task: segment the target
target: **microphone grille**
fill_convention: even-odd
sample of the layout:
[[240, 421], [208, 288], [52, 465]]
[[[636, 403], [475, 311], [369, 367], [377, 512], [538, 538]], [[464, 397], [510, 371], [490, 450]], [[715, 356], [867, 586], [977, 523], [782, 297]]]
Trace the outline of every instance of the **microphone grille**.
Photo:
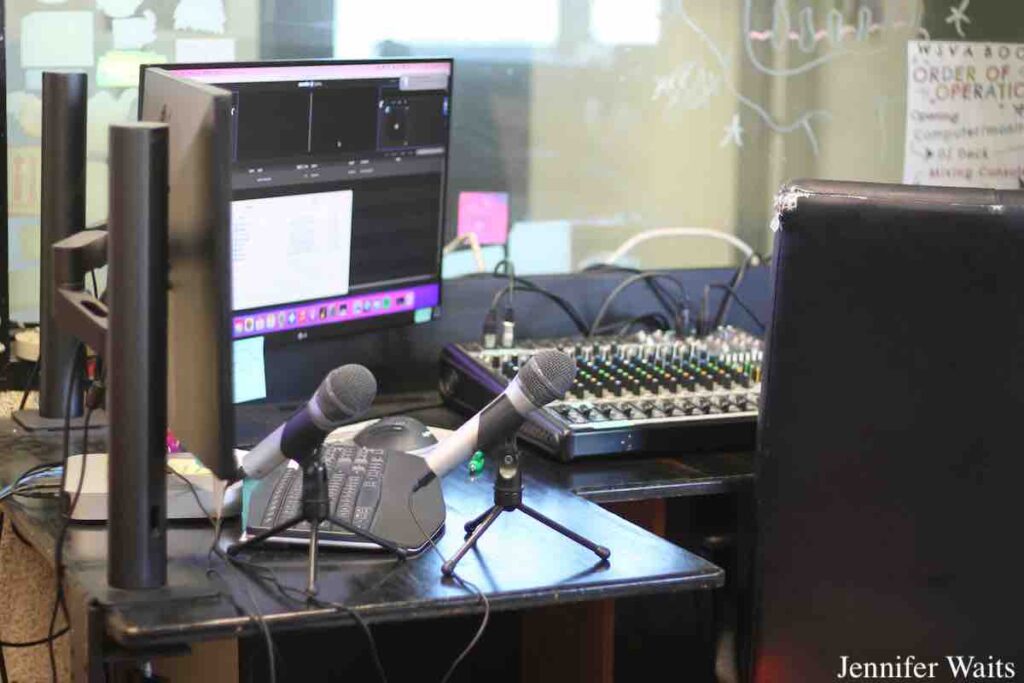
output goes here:
[[314, 397], [321, 412], [330, 422], [340, 422], [361, 415], [367, 411], [376, 397], [377, 385], [374, 375], [366, 368], [357, 364], [348, 364], [335, 369], [323, 380]]
[[529, 358], [519, 371], [518, 376], [523, 391], [531, 402], [539, 407], [563, 397], [573, 384], [576, 372], [576, 364], [573, 358], [562, 352], [548, 349], [538, 352]]

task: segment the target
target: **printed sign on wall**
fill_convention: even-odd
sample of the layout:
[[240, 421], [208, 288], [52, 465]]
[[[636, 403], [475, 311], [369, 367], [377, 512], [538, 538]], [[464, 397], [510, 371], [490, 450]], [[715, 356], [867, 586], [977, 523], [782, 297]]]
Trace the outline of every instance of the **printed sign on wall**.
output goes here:
[[1024, 188], [1024, 44], [941, 41], [910, 41], [908, 45], [908, 86], [906, 140], [903, 181], [912, 184], [998, 188]]

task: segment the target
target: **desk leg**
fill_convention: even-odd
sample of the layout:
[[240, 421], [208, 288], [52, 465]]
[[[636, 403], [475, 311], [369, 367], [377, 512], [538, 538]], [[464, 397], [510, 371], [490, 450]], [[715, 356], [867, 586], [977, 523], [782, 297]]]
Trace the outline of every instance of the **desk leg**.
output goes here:
[[596, 683], [611, 683], [614, 679], [614, 600], [604, 600], [528, 610], [522, 613], [522, 649], [521, 680], [532, 683], [564, 683], [568, 681], [584, 681]]
[[104, 617], [102, 608], [97, 604], [85, 601], [81, 595], [69, 586], [67, 590], [67, 600], [71, 629], [71, 671], [73, 683], [105, 683], [102, 646], [104, 634]]

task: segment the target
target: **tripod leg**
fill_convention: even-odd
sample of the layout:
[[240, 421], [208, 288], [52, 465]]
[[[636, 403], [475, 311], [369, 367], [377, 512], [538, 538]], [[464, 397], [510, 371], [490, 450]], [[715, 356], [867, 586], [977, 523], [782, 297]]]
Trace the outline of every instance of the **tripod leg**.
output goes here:
[[243, 542], [229, 547], [227, 551], [228, 555], [234, 555], [243, 550], [259, 544], [271, 537], [276, 535], [285, 530], [295, 526], [306, 520], [300, 515], [280, 524], [257, 535]]
[[464, 525], [464, 528], [466, 532], [466, 539], [479, 524], [483, 522], [486, 517], [490, 514], [492, 510], [488, 509], [478, 516]]
[[374, 543], [391, 552], [403, 559], [409, 554], [406, 549], [386, 539], [380, 537], [367, 530], [360, 529], [351, 524], [334, 517], [328, 517], [327, 521], [352, 533]]
[[518, 509], [540, 522], [592, 551], [603, 560], [607, 560], [610, 556], [610, 550], [607, 548], [594, 543], [588, 539], [565, 527], [535, 510], [525, 505], [520, 505]]
[[476, 526], [468, 538], [452, 558], [445, 562], [442, 567], [442, 574], [449, 577], [453, 574], [455, 567], [468, 551], [472, 548], [487, 529], [498, 517], [501, 514], [503, 507], [496, 505], [486, 512], [480, 524]]
[[317, 584], [318, 572], [318, 555], [319, 531], [319, 525], [311, 525], [311, 530], [308, 553], [308, 578], [306, 591], [308, 595], [312, 596], [317, 594], [318, 590]]

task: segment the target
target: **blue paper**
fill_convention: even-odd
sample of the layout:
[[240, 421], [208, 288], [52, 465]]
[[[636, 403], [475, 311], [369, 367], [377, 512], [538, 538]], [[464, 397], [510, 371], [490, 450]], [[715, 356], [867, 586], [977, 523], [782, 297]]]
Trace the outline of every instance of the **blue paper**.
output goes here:
[[515, 265], [516, 275], [525, 275], [565, 273], [572, 272], [572, 224], [567, 221], [552, 220], [532, 222], [523, 221], [515, 223], [510, 233], [508, 245], [509, 257]]
[[233, 342], [233, 372], [234, 402], [239, 403], [267, 398], [264, 356], [264, 338], [260, 336], [237, 340]]

